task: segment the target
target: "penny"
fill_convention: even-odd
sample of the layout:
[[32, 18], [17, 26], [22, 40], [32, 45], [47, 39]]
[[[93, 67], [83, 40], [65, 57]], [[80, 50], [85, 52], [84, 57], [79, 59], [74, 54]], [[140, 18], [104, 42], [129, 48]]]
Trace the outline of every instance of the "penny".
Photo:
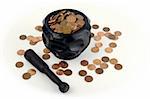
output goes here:
[[88, 75], [84, 78], [86, 82], [92, 82], [93, 81], [93, 77], [89, 75]]
[[53, 64], [52, 67], [52, 69], [59, 69], [60, 67], [60, 65], [58, 64]]
[[72, 73], [72, 72], [70, 69], [66, 69], [64, 72], [64, 73], [66, 76], [70, 76]]
[[28, 43], [31, 45], [36, 45], [37, 43], [38, 42], [33, 42], [32, 40]]
[[104, 37], [104, 32], [98, 32], [97, 35], [102, 37], [103, 35]]
[[29, 73], [24, 73], [22, 76], [23, 79], [26, 80], [30, 79], [31, 78], [31, 74]]
[[43, 53], [42, 58], [46, 60], [50, 58], [50, 55], [48, 54], [44, 54]]
[[64, 73], [65, 72], [61, 69], [58, 69], [56, 72], [57, 75], [63, 75]]
[[104, 45], [100, 42], [96, 42], [98, 43], [95, 43], [95, 46], [99, 48], [103, 46]]
[[111, 58], [109, 62], [112, 64], [117, 64], [118, 62], [119, 61], [115, 58], [112, 58], [112, 60]]
[[76, 17], [74, 15], [70, 15], [66, 17], [66, 20], [69, 22], [75, 22], [76, 21]]
[[94, 36], [94, 40], [96, 41], [100, 41], [101, 39], [101, 37], [99, 36]]
[[34, 69], [30, 69], [29, 68], [28, 73], [32, 76], [36, 74], [36, 70]]
[[115, 36], [121, 36], [122, 33], [120, 31], [116, 31], [114, 32]]
[[94, 59], [93, 62], [93, 64], [100, 65], [101, 64], [101, 60], [99, 59]]
[[63, 68], [67, 68], [68, 67], [68, 63], [64, 61], [60, 61], [59, 64], [59, 66]]
[[94, 37], [94, 33], [91, 33], [91, 37]]
[[24, 66], [24, 63], [20, 61], [19, 61], [15, 64], [17, 68], [20, 68]]
[[25, 35], [20, 35], [19, 39], [20, 37], [20, 40], [24, 40], [28, 37]]
[[111, 40], [116, 40], [116, 36], [110, 33], [105, 33], [105, 37], [106, 37]]
[[93, 64], [89, 64], [87, 68], [90, 70], [95, 70], [96, 68], [97, 67]]
[[108, 68], [108, 64], [104, 63], [101, 63], [100, 66], [102, 69], [107, 69]]
[[102, 74], [103, 73], [103, 69], [102, 68], [98, 68], [94, 71], [98, 74]]
[[17, 54], [20, 55], [24, 55], [25, 51], [21, 49], [17, 51]]
[[27, 40], [30, 41], [34, 38], [32, 35], [28, 35], [30, 36], [27, 36]]
[[93, 24], [92, 27], [94, 29], [98, 29], [99, 27], [99, 25], [95, 24]]
[[48, 48], [44, 48], [43, 51], [45, 53], [50, 53], [50, 50]]
[[39, 25], [35, 27], [35, 31], [36, 30], [40, 32], [43, 31], [42, 28], [43, 27]]
[[83, 66], [87, 66], [89, 63], [87, 60], [83, 60], [79, 63]]
[[80, 76], [84, 76], [88, 74], [87, 73], [85, 70], [80, 70], [79, 73]]
[[110, 28], [109, 27], [105, 27], [104, 26], [103, 31], [108, 32], [110, 31]]
[[78, 14], [77, 13], [76, 18], [79, 20], [83, 20], [84, 18], [84, 17]]
[[91, 48], [91, 50], [94, 54], [95, 53], [99, 52], [99, 48], [98, 47], [95, 47]]
[[114, 68], [117, 70], [121, 70], [122, 69], [122, 65], [120, 64], [115, 64]]
[[109, 42], [109, 47], [113, 48], [117, 47], [117, 44], [113, 42], [111, 42], [110, 44]]
[[106, 53], [110, 53], [114, 50], [110, 47], [106, 47], [105, 50]]
[[105, 56], [104, 56], [100, 59], [104, 62], [108, 62], [109, 61], [109, 57]]

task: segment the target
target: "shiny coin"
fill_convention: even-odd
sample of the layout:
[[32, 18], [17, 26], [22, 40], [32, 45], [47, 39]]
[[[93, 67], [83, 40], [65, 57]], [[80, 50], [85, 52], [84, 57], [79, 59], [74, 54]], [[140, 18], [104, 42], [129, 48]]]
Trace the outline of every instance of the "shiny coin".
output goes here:
[[80, 70], [79, 73], [80, 76], [84, 76], [88, 74], [87, 73], [85, 70]]
[[43, 31], [42, 28], [43, 27], [39, 25], [35, 27], [35, 30], [40, 31], [40, 32]]
[[103, 73], [103, 69], [102, 68], [98, 68], [94, 71], [98, 74], [102, 74]]
[[87, 68], [90, 70], [95, 70], [96, 68], [97, 67], [93, 64], [89, 64]]
[[83, 66], [87, 66], [89, 63], [87, 60], [83, 60], [79, 63]]
[[15, 64], [17, 68], [20, 68], [24, 66], [24, 63], [20, 61]]
[[66, 76], [70, 76], [72, 73], [72, 72], [70, 69], [66, 69], [64, 72], [64, 73]]
[[57, 75], [63, 75], [64, 73], [65, 72], [61, 69], [58, 69], [56, 72]]
[[102, 69], [107, 69], [108, 68], [108, 64], [104, 63], [101, 63], [100, 66]]
[[109, 27], [105, 27], [104, 26], [103, 31], [108, 32], [110, 31], [110, 28]]
[[99, 52], [99, 48], [98, 47], [95, 47], [91, 48], [91, 50], [94, 54], [95, 53]]
[[93, 25], [92, 26], [93, 29], [98, 29], [99, 27], [99, 25], [95, 24]]
[[32, 76], [36, 74], [36, 70], [34, 69], [30, 69], [29, 68], [28, 73]]
[[119, 61], [115, 58], [112, 58], [112, 60], [111, 58], [109, 62], [112, 64], [117, 64], [118, 62]]
[[45, 53], [50, 53], [50, 50], [48, 48], [44, 48], [43, 51]]
[[117, 44], [113, 42], [111, 42], [110, 44], [109, 42], [109, 47], [113, 48], [117, 47]]
[[99, 59], [94, 59], [93, 62], [93, 64], [100, 65], [101, 64], [101, 60]]
[[31, 74], [29, 73], [24, 73], [22, 76], [23, 79], [26, 80], [30, 79], [31, 78]]
[[86, 82], [92, 82], [93, 81], [93, 77], [89, 75], [84, 78]]
[[48, 54], [43, 54], [42, 57], [45, 61], [46, 60], [50, 58], [50, 55]]
[[110, 53], [114, 50], [110, 47], [106, 47], [108, 48], [105, 48], [105, 52], [108, 53]]
[[52, 67], [52, 69], [59, 69], [60, 67], [60, 65], [58, 64], [53, 64]]
[[25, 35], [20, 35], [19, 39], [20, 37], [20, 40], [24, 40], [28, 37]]
[[100, 42], [96, 42], [98, 43], [95, 43], [95, 46], [99, 48], [103, 46], [104, 45]]
[[115, 64], [114, 68], [117, 70], [121, 70], [122, 69], [122, 65], [120, 64]]
[[20, 55], [24, 55], [25, 51], [21, 49], [17, 51], [17, 54]]
[[108, 62], [109, 61], [109, 57], [105, 56], [104, 56], [100, 59], [104, 62]]
[[115, 36], [121, 36], [122, 33], [120, 31], [116, 31], [114, 32]]

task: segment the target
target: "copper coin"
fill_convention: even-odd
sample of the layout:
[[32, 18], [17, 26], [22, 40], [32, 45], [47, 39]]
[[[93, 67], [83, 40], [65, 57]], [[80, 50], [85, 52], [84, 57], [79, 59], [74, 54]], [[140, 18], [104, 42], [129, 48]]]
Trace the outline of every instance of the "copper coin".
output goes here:
[[94, 71], [98, 74], [102, 74], [103, 73], [103, 69], [102, 68], [98, 68]]
[[27, 36], [27, 40], [30, 41], [34, 38], [32, 35], [28, 35], [30, 36]]
[[28, 43], [31, 45], [36, 45], [37, 43], [38, 42], [33, 42], [32, 40]]
[[52, 69], [59, 69], [60, 67], [60, 65], [58, 64], [53, 64], [52, 67]]
[[30, 79], [31, 78], [31, 74], [29, 73], [24, 73], [22, 76], [23, 79], [26, 80]]
[[121, 36], [122, 33], [120, 31], [116, 31], [114, 32], [115, 36]]
[[48, 48], [44, 48], [43, 51], [45, 53], [50, 53], [50, 50]]
[[107, 69], [108, 68], [108, 64], [104, 63], [101, 63], [100, 66], [102, 69]]
[[108, 32], [110, 31], [110, 28], [109, 27], [105, 27], [104, 26], [103, 31]]
[[70, 69], [66, 69], [64, 72], [64, 73], [66, 76], [70, 76], [72, 73], [72, 72]]
[[89, 64], [87, 68], [90, 70], [95, 70], [96, 68], [97, 67], [93, 64]]
[[101, 60], [99, 59], [94, 59], [93, 62], [93, 64], [100, 65], [101, 64]]
[[99, 36], [94, 36], [94, 40], [96, 41], [100, 41], [101, 39], [101, 37]]
[[69, 22], [75, 22], [76, 21], [76, 17], [74, 15], [70, 15], [66, 17], [66, 20]]
[[35, 30], [40, 31], [40, 32], [43, 31], [42, 28], [43, 27], [39, 25], [35, 27]]
[[19, 39], [20, 37], [20, 40], [24, 40], [28, 37], [25, 35], [20, 35]]
[[59, 63], [60, 67], [65, 68], [69, 67], [68, 66], [68, 63], [65, 61], [60, 61]]
[[56, 72], [57, 75], [63, 75], [64, 73], [65, 72], [61, 69], [58, 69]]
[[93, 24], [92, 27], [94, 29], [98, 29], [99, 27], [99, 25], [95, 24]]
[[89, 75], [84, 78], [86, 82], [92, 82], [93, 81], [93, 77]]
[[79, 73], [80, 76], [84, 76], [88, 74], [87, 73], [85, 70], [80, 70]]
[[117, 44], [113, 42], [111, 42], [110, 44], [109, 42], [109, 47], [113, 48], [117, 47]]
[[28, 73], [32, 76], [36, 74], [36, 70], [34, 69], [30, 69], [29, 68]]
[[109, 62], [112, 64], [117, 64], [118, 62], [119, 61], [115, 58], [112, 58], [112, 60], [111, 58]]
[[42, 58], [46, 60], [50, 58], [50, 55], [48, 54], [43, 54]]
[[122, 69], [122, 65], [120, 64], [115, 64], [114, 68], [117, 70], [121, 70]]
[[24, 63], [20, 61], [15, 64], [17, 68], [20, 68], [24, 66]]
[[104, 32], [98, 32], [97, 35], [102, 37], [103, 35], [104, 37]]
[[112, 40], [116, 40], [116, 36], [110, 33], [105, 33], [105, 35], [108, 39]]
[[25, 51], [21, 49], [17, 51], [17, 54], [20, 55], [24, 55]]
[[108, 48], [105, 48], [105, 52], [108, 53], [110, 53], [114, 50], [110, 47], [106, 47]]
[[95, 43], [95, 46], [99, 48], [103, 46], [104, 45], [100, 42], [96, 42], [98, 43]]
[[87, 66], [89, 63], [87, 60], [83, 60], [79, 63], [83, 66]]
[[98, 47], [95, 47], [91, 48], [91, 50], [94, 54], [95, 53], [99, 52], [99, 48]]
[[104, 56], [100, 59], [104, 62], [108, 62], [109, 61], [109, 57], [105, 56]]
[[94, 37], [94, 33], [91, 33], [91, 37]]

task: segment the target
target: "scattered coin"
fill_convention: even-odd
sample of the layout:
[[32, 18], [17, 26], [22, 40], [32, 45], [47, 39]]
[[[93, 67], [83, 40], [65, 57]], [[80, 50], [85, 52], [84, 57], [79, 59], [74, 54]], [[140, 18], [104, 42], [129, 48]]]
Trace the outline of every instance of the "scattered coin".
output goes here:
[[87, 60], [83, 60], [79, 63], [83, 66], [87, 66], [89, 63]]
[[120, 31], [116, 31], [114, 32], [115, 36], [121, 36], [122, 33]]
[[65, 72], [61, 69], [58, 69], [56, 72], [57, 75], [63, 75], [64, 73]]
[[113, 42], [111, 42], [110, 44], [109, 42], [109, 47], [113, 48], [117, 47], [117, 44]]
[[68, 63], [65, 61], [60, 61], [59, 64], [59, 66], [63, 68], [67, 68], [68, 67]]
[[109, 27], [105, 27], [104, 26], [103, 31], [108, 32], [110, 31], [110, 28]]
[[91, 37], [94, 37], [94, 33], [91, 33]]
[[108, 62], [109, 61], [109, 57], [105, 56], [104, 56], [100, 59], [104, 62]]
[[103, 69], [102, 68], [98, 68], [94, 71], [98, 74], [102, 74], [103, 73]]
[[20, 68], [24, 66], [24, 63], [20, 61], [19, 61], [15, 64], [17, 68]]
[[36, 45], [37, 43], [38, 42], [33, 42], [32, 40], [28, 43], [31, 45]]
[[35, 27], [35, 31], [36, 30], [40, 32], [43, 31], [42, 28], [43, 27], [39, 25]]
[[43, 53], [42, 58], [46, 60], [50, 58], [50, 55], [48, 54], [44, 54]]
[[25, 35], [20, 35], [19, 39], [20, 37], [20, 40], [24, 40], [28, 37]]
[[101, 60], [99, 59], [94, 59], [93, 62], [93, 64], [100, 65], [101, 64]]
[[84, 76], [88, 74], [87, 73], [85, 70], [80, 70], [79, 73], [80, 76]]
[[94, 54], [95, 53], [99, 52], [99, 48], [98, 47], [95, 47], [91, 48], [91, 50]]
[[110, 53], [114, 50], [110, 47], [106, 47], [105, 50], [106, 53]]
[[105, 37], [106, 37], [111, 40], [116, 40], [116, 36], [110, 33], [105, 33]]
[[34, 38], [32, 35], [28, 35], [30, 36], [27, 36], [27, 40], [30, 41]]
[[95, 43], [95, 46], [99, 48], [103, 46], [104, 45], [100, 42], [96, 42], [98, 43]]
[[85, 81], [88, 82], [92, 82], [93, 81], [93, 77], [89, 75], [85, 77]]
[[55, 63], [55, 64], [52, 65], [52, 69], [59, 69], [60, 67], [60, 65]]
[[96, 68], [97, 67], [93, 64], [89, 64], [87, 68], [90, 70], [95, 70]]
[[104, 63], [101, 63], [100, 66], [102, 69], [107, 69], [108, 68], [108, 64]]
[[70, 76], [72, 73], [72, 72], [70, 69], [66, 69], [64, 72], [64, 73], [66, 76]]
[[101, 37], [99, 36], [94, 36], [94, 40], [96, 41], [100, 41], [101, 39]]
[[104, 32], [98, 32], [97, 35], [101, 37], [105, 36], [104, 35]]
[[93, 24], [92, 27], [94, 29], [98, 29], [99, 27], [99, 25], [95, 24]]
[[122, 69], [122, 65], [120, 64], [115, 64], [114, 68], [117, 70], [121, 70]]
[[45, 53], [50, 53], [50, 50], [48, 48], [44, 48], [43, 51]]
[[17, 54], [20, 55], [24, 55], [25, 51], [21, 49], [17, 51]]
[[32, 76], [36, 74], [36, 70], [34, 69], [30, 69], [29, 68], [28, 73]]
[[112, 64], [117, 64], [118, 62], [119, 61], [115, 58], [112, 58], [112, 60], [111, 58], [109, 62]]
[[24, 73], [22, 76], [24, 80], [27, 80], [31, 78], [31, 74], [29, 73]]

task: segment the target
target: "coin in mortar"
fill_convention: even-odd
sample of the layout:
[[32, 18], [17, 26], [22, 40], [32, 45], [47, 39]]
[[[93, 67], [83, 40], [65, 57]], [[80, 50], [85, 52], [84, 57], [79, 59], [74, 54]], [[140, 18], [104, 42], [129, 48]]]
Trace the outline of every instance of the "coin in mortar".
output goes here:
[[80, 76], [84, 76], [87, 75], [87, 71], [83, 70], [80, 70], [79, 73]]
[[100, 59], [104, 62], [109, 62], [109, 57], [105, 56], [104, 56]]
[[74, 23], [76, 21], [76, 17], [74, 15], [70, 15], [66, 17], [66, 20], [71, 23], [72, 21]]
[[86, 82], [92, 82], [93, 81], [93, 77], [89, 75], [88, 75], [84, 78]]
[[36, 74], [36, 70], [34, 69], [30, 69], [29, 68], [28, 73], [32, 76]]
[[60, 67], [60, 65], [56, 63], [52, 65], [52, 69], [59, 69]]
[[20, 40], [24, 40], [28, 37], [25, 35], [20, 35], [19, 39], [20, 37]]
[[45, 61], [46, 60], [50, 58], [50, 55], [48, 54], [43, 54], [42, 57]]
[[111, 58], [109, 62], [112, 64], [117, 64], [118, 62], [119, 61], [115, 58], [112, 58], [112, 60]]
[[61, 69], [58, 69], [56, 72], [57, 75], [63, 75], [64, 73], [65, 72]]
[[104, 63], [101, 63], [100, 66], [102, 69], [107, 69], [108, 68], [108, 64]]
[[122, 33], [120, 31], [116, 31], [114, 32], [115, 36], [121, 36]]
[[96, 68], [97, 67], [93, 64], [89, 64], [87, 68], [90, 70], [95, 70]]
[[94, 29], [98, 29], [99, 27], [99, 25], [95, 24], [93, 24], [92, 27]]
[[111, 42], [110, 44], [109, 42], [109, 47], [113, 48], [117, 47], [117, 44], [113, 42]]
[[103, 69], [102, 68], [98, 68], [94, 71], [98, 74], [102, 74], [103, 73]]
[[117, 70], [121, 70], [122, 69], [122, 65], [120, 64], [115, 64], [114, 68]]
[[15, 64], [17, 68], [20, 68], [24, 66], [24, 63], [20, 61], [19, 61]]
[[93, 62], [93, 64], [100, 65], [101, 64], [101, 60], [99, 59], [94, 59]]
[[91, 50], [94, 54], [95, 53], [99, 52], [99, 48], [98, 47], [95, 47], [91, 48]]
[[48, 48], [44, 48], [43, 51], [45, 53], [50, 53], [50, 50]]
[[109, 27], [105, 27], [104, 26], [103, 31], [108, 32], [110, 31], [110, 28]]
[[66, 69], [65, 71], [64, 69], [64, 73], [66, 76], [70, 76], [72, 73], [72, 71], [70, 69]]
[[60, 61], [59, 64], [59, 66], [63, 68], [67, 68], [68, 67], [68, 63], [65, 61]]
[[95, 46], [99, 48], [103, 46], [104, 45], [100, 42], [96, 42], [98, 43], [95, 43]]
[[29, 73], [24, 73], [22, 76], [23, 79], [26, 80], [30, 79], [31, 78], [31, 74]]
[[113, 50], [111, 47], [106, 47], [105, 50], [106, 53], [110, 53], [114, 51]]
[[17, 54], [20, 55], [24, 55], [25, 51], [26, 50], [21, 49], [17, 51]]

